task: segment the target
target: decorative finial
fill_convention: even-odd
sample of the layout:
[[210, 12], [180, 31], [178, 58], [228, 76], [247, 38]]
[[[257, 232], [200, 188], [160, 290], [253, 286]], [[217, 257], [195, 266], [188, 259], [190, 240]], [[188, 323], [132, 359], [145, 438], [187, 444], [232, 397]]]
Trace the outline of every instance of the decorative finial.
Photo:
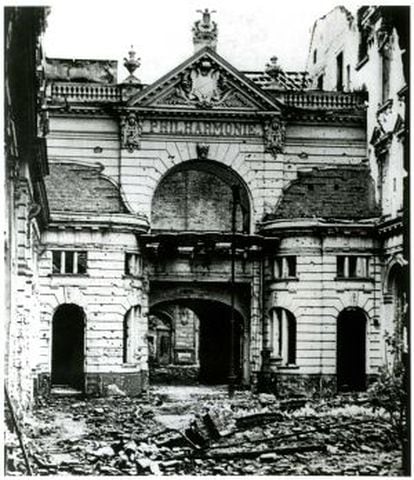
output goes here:
[[136, 58], [136, 53], [134, 49], [133, 45], [131, 45], [131, 50], [128, 52], [129, 58], [124, 58], [124, 67], [127, 69], [131, 76], [133, 76], [134, 71], [138, 68], [140, 67], [140, 58]]
[[207, 7], [205, 10], [197, 10], [197, 13], [202, 13], [202, 19], [195, 22], [192, 30], [193, 32], [193, 40], [195, 51], [197, 51], [206, 46], [208, 46], [215, 50], [217, 45], [217, 35], [218, 31], [217, 27], [217, 23], [211, 20], [211, 14], [217, 12], [214, 10], [210, 11]]
[[278, 75], [282, 72], [282, 69], [278, 63], [278, 58], [277, 56], [273, 56], [270, 58], [270, 62], [266, 64], [266, 68], [265, 70], [269, 75], [275, 79], [279, 76]]

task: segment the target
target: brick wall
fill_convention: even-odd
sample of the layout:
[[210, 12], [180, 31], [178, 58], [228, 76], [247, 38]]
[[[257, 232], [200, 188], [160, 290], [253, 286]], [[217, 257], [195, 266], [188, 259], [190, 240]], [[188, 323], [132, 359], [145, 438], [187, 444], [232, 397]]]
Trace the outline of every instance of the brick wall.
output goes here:
[[374, 183], [367, 166], [337, 166], [339, 167], [322, 169], [316, 168], [309, 172], [298, 172], [298, 178], [291, 183], [285, 190], [282, 198], [277, 206], [274, 214], [268, 215], [268, 219], [273, 218], [310, 218], [314, 217], [325, 218], [371, 218], [380, 216], [380, 211], [375, 202]]
[[202, 230], [231, 231], [231, 219], [232, 197], [231, 187], [217, 176], [209, 173], [192, 170], [188, 170], [165, 177], [156, 190], [152, 204], [152, 228], [156, 230], [183, 230], [198, 231]]

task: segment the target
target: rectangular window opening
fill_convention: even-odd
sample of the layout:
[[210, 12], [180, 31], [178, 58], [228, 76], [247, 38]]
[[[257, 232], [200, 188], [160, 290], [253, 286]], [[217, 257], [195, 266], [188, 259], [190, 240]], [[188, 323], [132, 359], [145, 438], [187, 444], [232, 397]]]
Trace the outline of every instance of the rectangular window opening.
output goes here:
[[140, 276], [142, 272], [142, 260], [140, 255], [136, 253], [131, 253], [127, 252], [125, 255], [125, 275], [134, 276]]
[[324, 85], [324, 75], [319, 75], [318, 79], [317, 80], [317, 89], [321, 91], [323, 91]]
[[343, 52], [340, 52], [336, 58], [337, 70], [337, 79], [336, 90], [339, 91], [343, 91], [344, 87], [343, 82]]
[[54, 250], [52, 253], [52, 274], [66, 274], [70, 275], [77, 274], [87, 274], [87, 253], [83, 251]]
[[347, 256], [343, 255], [341, 256], [337, 256], [337, 278], [369, 278], [369, 256], [363, 256], [351, 255]]
[[295, 278], [296, 276], [297, 270], [296, 266], [297, 262], [296, 256], [280, 256], [275, 258], [274, 263], [274, 273], [273, 271], [274, 278]]

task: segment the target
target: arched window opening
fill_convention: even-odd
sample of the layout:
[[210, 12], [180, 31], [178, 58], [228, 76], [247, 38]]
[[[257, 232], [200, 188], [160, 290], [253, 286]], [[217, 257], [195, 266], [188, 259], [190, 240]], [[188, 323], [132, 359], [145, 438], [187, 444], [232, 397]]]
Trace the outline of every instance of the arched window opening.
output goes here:
[[296, 320], [293, 314], [284, 308], [276, 308], [272, 310], [271, 323], [271, 345], [273, 352], [273, 358], [280, 359], [282, 365], [296, 365], [296, 339], [297, 335]]
[[138, 354], [137, 349], [138, 329], [140, 316], [141, 316], [141, 310], [140, 306], [133, 306], [125, 315], [123, 321], [123, 363], [134, 363], [138, 360], [137, 355]]

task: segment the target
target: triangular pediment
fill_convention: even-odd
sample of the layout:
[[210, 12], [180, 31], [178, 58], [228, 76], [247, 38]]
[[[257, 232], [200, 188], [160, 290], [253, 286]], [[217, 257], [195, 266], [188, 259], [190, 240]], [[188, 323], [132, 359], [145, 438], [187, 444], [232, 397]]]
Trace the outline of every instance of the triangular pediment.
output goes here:
[[228, 110], [244, 112], [255, 111], [280, 112], [280, 107], [279, 103], [221, 57], [209, 47], [205, 47], [191, 57], [186, 61], [135, 96], [128, 101], [128, 106], [150, 107], [159, 109], [212, 110]]

